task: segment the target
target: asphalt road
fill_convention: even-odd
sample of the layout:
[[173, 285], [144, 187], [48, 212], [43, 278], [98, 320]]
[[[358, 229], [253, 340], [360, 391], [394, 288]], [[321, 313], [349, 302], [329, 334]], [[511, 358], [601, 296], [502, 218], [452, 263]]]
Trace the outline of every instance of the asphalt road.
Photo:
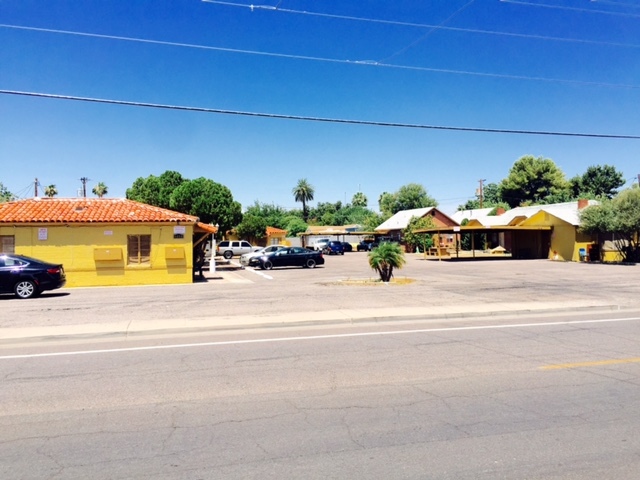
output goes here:
[[489, 320], [468, 318], [463, 325], [455, 321], [336, 326], [322, 328], [249, 330], [192, 336], [57, 342], [3, 348], [0, 357], [0, 478], [15, 479], [282, 479], [287, 478], [328, 479], [360, 478], [375, 479], [636, 479], [640, 470], [640, 389], [639, 366], [640, 320], [591, 316], [584, 323], [578, 316]]

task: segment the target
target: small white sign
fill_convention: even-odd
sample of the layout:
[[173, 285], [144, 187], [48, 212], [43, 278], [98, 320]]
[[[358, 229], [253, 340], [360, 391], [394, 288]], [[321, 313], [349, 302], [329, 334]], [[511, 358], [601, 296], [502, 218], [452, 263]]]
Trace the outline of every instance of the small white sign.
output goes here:
[[48, 238], [48, 229], [46, 228], [39, 228], [38, 231], [38, 239], [42, 241], [43, 240], [47, 240]]
[[184, 226], [174, 226], [174, 234], [180, 234], [184, 235], [186, 232], [186, 227]]
[[107, 236], [111, 236], [113, 235], [113, 231], [109, 230], [105, 230], [107, 231], [104, 231], [104, 235]]

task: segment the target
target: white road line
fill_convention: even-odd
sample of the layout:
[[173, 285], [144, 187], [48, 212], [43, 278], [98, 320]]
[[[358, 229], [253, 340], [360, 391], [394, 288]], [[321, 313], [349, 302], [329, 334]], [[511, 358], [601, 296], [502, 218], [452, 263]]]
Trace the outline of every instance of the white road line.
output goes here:
[[99, 354], [156, 350], [179, 349], [219, 346], [300, 341], [346, 338], [393, 335], [403, 335], [421, 333], [431, 333], [482, 330], [542, 327], [550, 326], [574, 325], [639, 321], [640, 317], [623, 318], [553, 322], [533, 323], [502, 325], [494, 325], [434, 328], [375, 332], [366, 332], [339, 334], [287, 337], [224, 341], [154, 346], [121, 348], [94, 350], [74, 351], [32, 354], [0, 356], [0, 360], [20, 359], [63, 356]]

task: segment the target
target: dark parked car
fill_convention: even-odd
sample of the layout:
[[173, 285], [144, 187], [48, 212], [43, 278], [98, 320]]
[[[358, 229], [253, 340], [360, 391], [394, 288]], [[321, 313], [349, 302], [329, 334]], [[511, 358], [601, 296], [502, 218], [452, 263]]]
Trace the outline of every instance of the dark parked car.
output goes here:
[[360, 242], [357, 246], [357, 251], [370, 251], [377, 247], [378, 245], [379, 244], [375, 241], [365, 240]]
[[342, 244], [342, 242], [336, 241], [331, 241], [323, 248], [323, 253], [330, 255], [334, 254], [339, 255], [337, 254], [344, 255], [344, 248]]
[[25, 299], [37, 296], [43, 291], [61, 288], [66, 283], [66, 276], [64, 270], [63, 265], [50, 263], [20, 255], [10, 254], [0, 254], [0, 293], [13, 293], [19, 298]]
[[342, 242], [342, 245], [345, 252], [351, 252], [353, 251], [353, 247], [352, 247], [351, 243], [347, 242]]
[[249, 262], [249, 266], [258, 266], [262, 269], [270, 270], [275, 267], [293, 266], [297, 266], [305, 268], [314, 268], [315, 266], [324, 264], [323, 252], [315, 251], [300, 247], [285, 247], [275, 252], [251, 258]]

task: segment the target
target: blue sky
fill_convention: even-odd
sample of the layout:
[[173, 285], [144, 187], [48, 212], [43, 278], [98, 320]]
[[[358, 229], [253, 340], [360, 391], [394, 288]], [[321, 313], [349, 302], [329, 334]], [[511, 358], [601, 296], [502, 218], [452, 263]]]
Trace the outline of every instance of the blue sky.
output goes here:
[[640, 136], [640, 0], [526, 0], [352, 1], [270, 0], [248, 9], [249, 2], [113, 0], [0, 0], [0, 95], [0, 182], [22, 198], [33, 196], [35, 177], [43, 187], [55, 183], [61, 197], [77, 197], [84, 176], [89, 190], [100, 181], [109, 187], [108, 197], [123, 197], [135, 179], [174, 170], [189, 178], [205, 177], [227, 186], [244, 208], [257, 201], [298, 209], [290, 190], [304, 177], [315, 187], [315, 202], [350, 201], [354, 193], [362, 191], [375, 211], [379, 195], [410, 183], [421, 183], [448, 214], [474, 195], [480, 180], [499, 183], [519, 157], [529, 154], [553, 159], [569, 178], [594, 165], [613, 164], [631, 183], [640, 171], [640, 140], [459, 131], [317, 122], [83, 102], [9, 94], [13, 91], [269, 114], [430, 126]]

